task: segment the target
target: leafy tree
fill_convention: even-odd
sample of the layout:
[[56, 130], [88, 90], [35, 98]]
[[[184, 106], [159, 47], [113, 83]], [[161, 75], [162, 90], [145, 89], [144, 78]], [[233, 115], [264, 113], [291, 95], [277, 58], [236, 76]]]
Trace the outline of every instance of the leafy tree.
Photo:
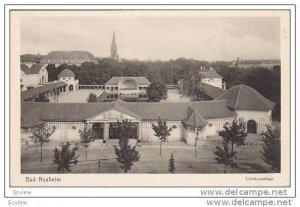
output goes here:
[[215, 152], [214, 150], [215, 157], [216, 155], [215, 160], [218, 162], [216, 163], [223, 164], [224, 166], [224, 173], [228, 172], [227, 171], [227, 167], [235, 165], [234, 161], [236, 153], [236, 151], [231, 151], [230, 153], [229, 148], [228, 143], [227, 143], [223, 141], [222, 143], [222, 147], [218, 146], [217, 145]]
[[169, 160], [169, 172], [174, 173], [175, 171], [175, 162], [174, 157], [172, 152], [171, 154], [171, 158]]
[[97, 96], [95, 94], [91, 93], [90, 93], [87, 101], [90, 102], [97, 102]]
[[44, 123], [42, 124], [37, 126], [30, 129], [30, 131], [32, 134], [31, 136], [30, 134], [30, 139], [35, 143], [40, 143], [40, 162], [44, 161], [43, 160], [43, 147], [44, 143], [46, 143], [50, 141], [49, 139], [51, 135], [55, 132], [55, 128], [53, 127], [49, 127]]
[[233, 149], [234, 145], [238, 146], [245, 145], [245, 141], [246, 139], [247, 133], [245, 129], [245, 124], [243, 121], [239, 121], [233, 120], [231, 125], [227, 124], [226, 123], [223, 127], [223, 130], [219, 131], [218, 132], [219, 136], [221, 136], [222, 137], [224, 142], [226, 143], [230, 143], [231, 145], [231, 152], [233, 152]]
[[54, 152], [54, 157], [53, 161], [58, 167], [57, 166], [57, 171], [62, 171], [63, 173], [65, 169], [70, 172], [71, 171], [70, 168], [72, 165], [76, 165], [78, 162], [78, 157], [80, 157], [76, 155], [76, 152], [78, 151], [78, 147], [76, 144], [72, 149], [68, 149], [70, 148], [70, 143], [68, 142], [64, 143], [61, 143], [60, 148], [61, 146], [61, 150], [55, 148], [53, 152]]
[[49, 98], [44, 94], [40, 94], [36, 99], [35, 97], [35, 102], [49, 102]]
[[153, 129], [155, 133], [154, 135], [159, 138], [160, 142], [160, 155], [161, 157], [162, 147], [162, 143], [166, 141], [167, 137], [170, 136], [170, 132], [172, 131], [172, 127], [169, 128], [167, 125], [165, 120], [162, 120], [159, 116], [158, 124], [156, 125], [152, 124], [152, 129]]
[[129, 145], [130, 133], [131, 130], [134, 126], [135, 125], [127, 120], [123, 120], [122, 122], [117, 122], [118, 135], [119, 139], [119, 148], [115, 146], [114, 146], [116, 157], [117, 155], [117, 161], [121, 164], [120, 166], [122, 170], [123, 168], [125, 173], [126, 173], [130, 170], [133, 165], [133, 163], [139, 161], [140, 156], [138, 151], [136, 150], [136, 146], [133, 146]]
[[277, 127], [274, 129], [269, 125], [267, 125], [267, 131], [263, 133], [262, 132], [263, 140], [262, 138], [263, 144], [263, 148], [261, 152], [263, 157], [262, 158], [267, 164], [271, 165], [272, 169], [277, 170], [275, 171], [280, 172], [281, 170], [281, 148], [280, 131]]
[[162, 83], [158, 82], [154, 82], [149, 86], [147, 87], [146, 91], [149, 103], [150, 102], [158, 102], [162, 100], [166, 100], [168, 97], [167, 92], [168, 94], [168, 91], [166, 85]]
[[89, 147], [91, 142], [95, 141], [95, 139], [92, 135], [92, 130], [85, 125], [83, 130], [79, 130], [80, 137], [80, 141], [83, 145], [84, 146], [86, 151], [85, 156], [87, 160], [88, 147]]
[[206, 95], [206, 91], [205, 91], [203, 83], [200, 82], [196, 84], [192, 90], [193, 98], [194, 101], [199, 101], [212, 100]]

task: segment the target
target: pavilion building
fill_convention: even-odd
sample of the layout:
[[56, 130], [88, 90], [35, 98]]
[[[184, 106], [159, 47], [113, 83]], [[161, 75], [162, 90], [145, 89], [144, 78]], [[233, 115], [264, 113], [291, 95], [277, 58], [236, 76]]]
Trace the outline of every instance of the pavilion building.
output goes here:
[[28, 128], [36, 126], [43, 123], [56, 128], [55, 132], [50, 139], [80, 141], [78, 130], [82, 129], [86, 126], [92, 129], [94, 138], [103, 140], [118, 139], [116, 123], [123, 120], [128, 120], [135, 125], [131, 133], [133, 139], [141, 140], [142, 142], [155, 141], [159, 141], [152, 129], [152, 123], [156, 124], [159, 118], [166, 120], [168, 127], [172, 127], [171, 135], [168, 137], [168, 141], [182, 141], [194, 146], [196, 137], [200, 140], [208, 140], [210, 136], [217, 135], [217, 131], [222, 129], [224, 125], [230, 123], [234, 120], [243, 120], [246, 124], [246, 130], [250, 133], [260, 133], [266, 130], [266, 125], [271, 124], [272, 120], [271, 114], [274, 104], [252, 88], [244, 85], [237, 85], [228, 90], [214, 100], [210, 101], [205, 101], [181, 103], [126, 102], [119, 100], [112, 102], [82, 103], [21, 103], [21, 121], [22, 135], [24, 139], [29, 136]]

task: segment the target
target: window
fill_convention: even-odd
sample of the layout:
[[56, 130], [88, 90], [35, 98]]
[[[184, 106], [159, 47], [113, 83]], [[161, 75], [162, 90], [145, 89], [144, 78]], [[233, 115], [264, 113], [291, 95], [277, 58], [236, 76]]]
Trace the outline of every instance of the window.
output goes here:
[[118, 87], [115, 87], [115, 90], [118, 90]]
[[142, 90], [143, 88], [144, 87], [139, 87], [139, 90]]
[[109, 87], [106, 87], [106, 90], [109, 90]]

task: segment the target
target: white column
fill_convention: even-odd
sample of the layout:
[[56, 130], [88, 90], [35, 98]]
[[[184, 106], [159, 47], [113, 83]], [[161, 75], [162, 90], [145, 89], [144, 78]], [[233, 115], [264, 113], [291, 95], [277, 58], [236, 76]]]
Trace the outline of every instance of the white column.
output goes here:
[[109, 138], [109, 123], [104, 123], [104, 132], [103, 136], [104, 140], [108, 140]]
[[142, 138], [142, 126], [141, 122], [142, 121], [138, 122], [138, 133], [137, 131], [138, 135], [138, 139], [141, 140]]

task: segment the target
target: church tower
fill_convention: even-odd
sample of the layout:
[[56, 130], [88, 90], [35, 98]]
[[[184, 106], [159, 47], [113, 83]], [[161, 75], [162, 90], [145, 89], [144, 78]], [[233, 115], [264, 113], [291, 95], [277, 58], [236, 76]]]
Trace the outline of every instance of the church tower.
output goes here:
[[119, 56], [117, 52], [117, 47], [115, 37], [115, 31], [113, 31], [113, 37], [111, 46], [111, 50], [110, 57], [115, 60], [117, 61], [119, 60]]

